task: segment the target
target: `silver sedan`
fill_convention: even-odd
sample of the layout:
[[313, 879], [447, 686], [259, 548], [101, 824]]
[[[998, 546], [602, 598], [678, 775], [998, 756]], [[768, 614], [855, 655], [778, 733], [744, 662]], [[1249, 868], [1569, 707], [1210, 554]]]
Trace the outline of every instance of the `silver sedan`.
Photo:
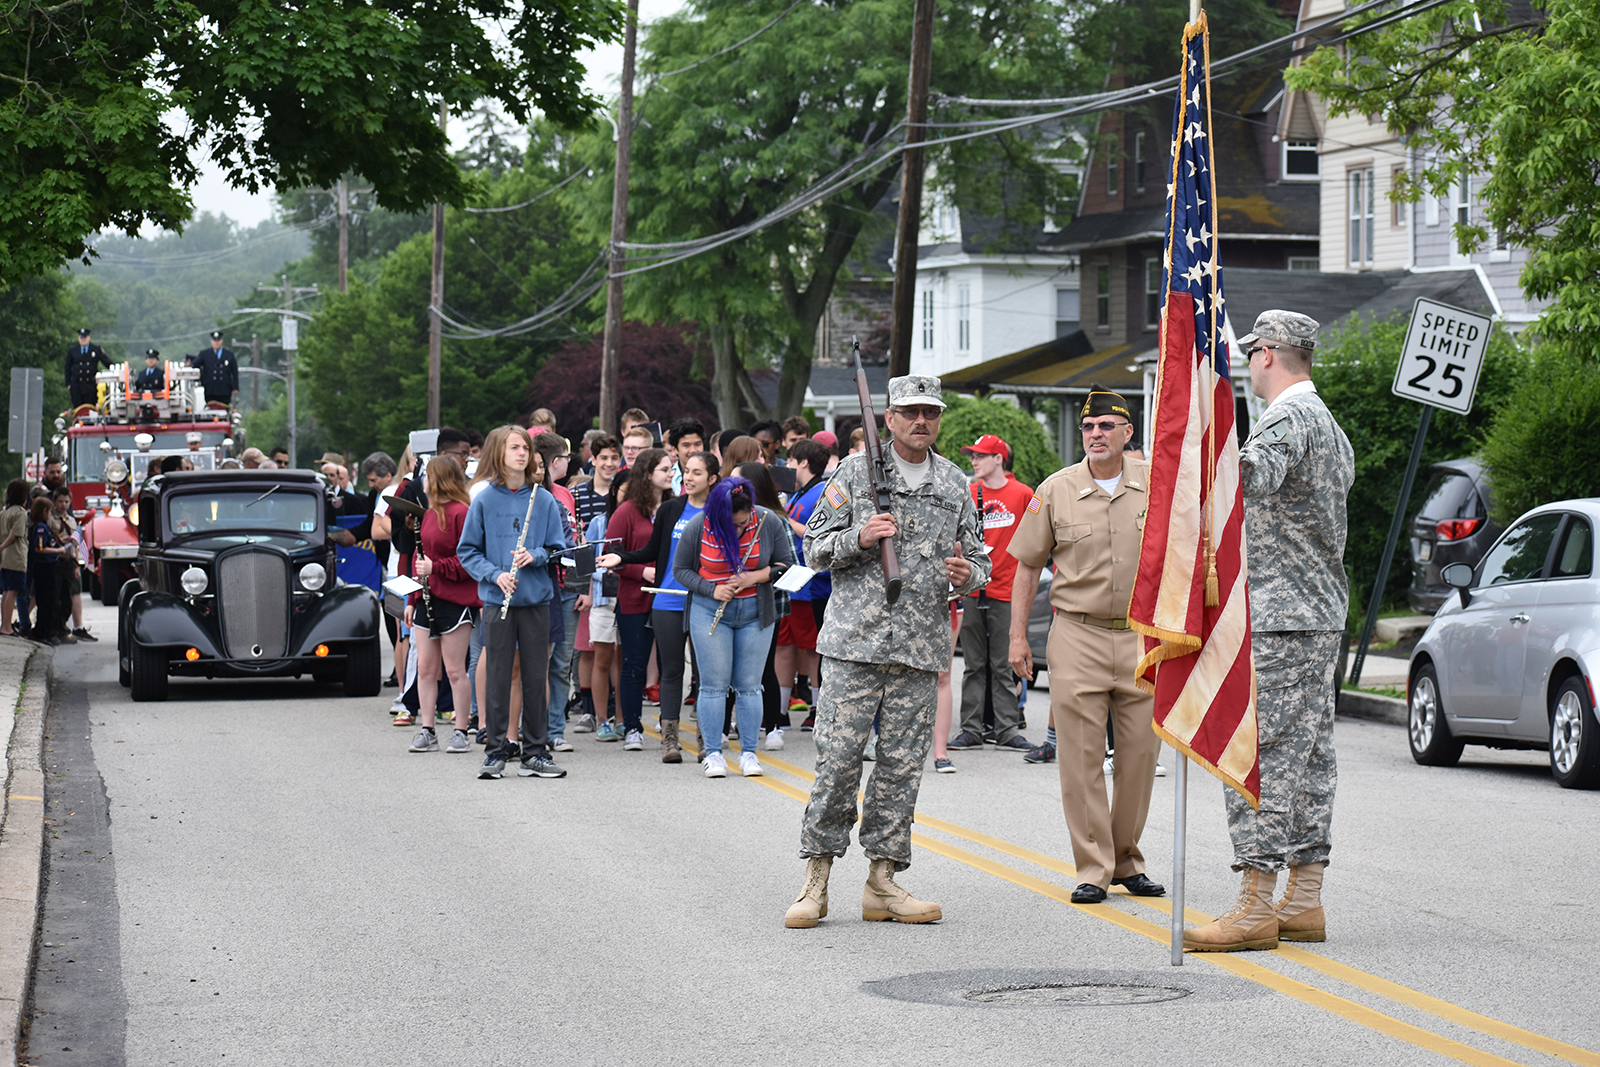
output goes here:
[[1422, 765], [1454, 766], [1467, 743], [1499, 748], [1548, 750], [1554, 779], [1565, 788], [1600, 789], [1600, 723], [1596, 723], [1593, 676], [1600, 663], [1600, 581], [1593, 572], [1595, 532], [1600, 523], [1600, 498], [1554, 502], [1529, 511], [1508, 528], [1475, 568], [1453, 563], [1441, 575], [1457, 592], [1441, 607], [1411, 657], [1408, 684], [1408, 731], [1412, 756]]

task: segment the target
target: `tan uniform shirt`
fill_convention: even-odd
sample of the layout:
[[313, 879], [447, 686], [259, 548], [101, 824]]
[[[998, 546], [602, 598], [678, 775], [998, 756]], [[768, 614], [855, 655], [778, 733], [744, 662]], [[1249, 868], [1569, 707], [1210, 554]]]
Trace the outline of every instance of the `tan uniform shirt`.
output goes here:
[[1040, 567], [1053, 560], [1056, 570], [1049, 595], [1054, 608], [1104, 619], [1125, 619], [1131, 601], [1147, 507], [1148, 462], [1125, 457], [1122, 476], [1114, 494], [1109, 495], [1094, 482], [1086, 460], [1053, 474], [1041, 484], [1025, 510], [1020, 525], [1007, 550], [1025, 566]]

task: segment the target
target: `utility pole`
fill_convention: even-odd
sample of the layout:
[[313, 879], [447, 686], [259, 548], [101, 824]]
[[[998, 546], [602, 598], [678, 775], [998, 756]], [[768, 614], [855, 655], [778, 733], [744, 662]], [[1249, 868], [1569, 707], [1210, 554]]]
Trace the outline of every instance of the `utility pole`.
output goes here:
[[[298, 318], [311, 316], [293, 309], [294, 298], [298, 295], [319, 295], [320, 291], [316, 285], [305, 287], [293, 287], [286, 274], [281, 276], [281, 286], [258, 284], [257, 290], [280, 293], [282, 301], [281, 312], [281, 346], [284, 358], [287, 399], [288, 445], [291, 463], [298, 462], [297, 445], [297, 427], [295, 357], [298, 347]], [[240, 309], [245, 310], [266, 310], [262, 309]]]
[[[432, 275], [430, 314], [430, 328], [427, 373], [427, 403], [426, 426], [437, 429], [441, 420], [442, 311], [444, 280], [444, 235], [445, 205], [441, 200], [434, 203], [433, 228]], [[448, 105], [441, 103], [439, 123], [441, 131], [445, 129]]]
[[931, 45], [936, 0], [915, 0], [911, 62], [909, 75], [907, 121], [895, 257], [889, 373], [891, 377], [909, 374], [912, 339], [915, 329], [916, 267], [925, 163], [924, 128], [928, 115], [927, 101], [931, 74]]
[[625, 266], [622, 245], [626, 235], [631, 137], [633, 122], [633, 90], [637, 28], [638, 0], [629, 0], [617, 127], [617, 143], [606, 311], [604, 326], [599, 405], [600, 428], [610, 435], [618, 431], [620, 337], [624, 308], [623, 280], [620, 275]]
[[[261, 343], [258, 334], [253, 332], [249, 343], [252, 356], [250, 366], [257, 369], [261, 369]], [[259, 376], [252, 376], [252, 385], [250, 406], [252, 413], [259, 409]], [[229, 343], [236, 347], [240, 347], [245, 343], [240, 340], [236, 339]]]
[[349, 231], [349, 191], [347, 181], [341, 177], [336, 186], [338, 222], [338, 253], [337, 286], [341, 293], [348, 292], [347, 270], [348, 265]]

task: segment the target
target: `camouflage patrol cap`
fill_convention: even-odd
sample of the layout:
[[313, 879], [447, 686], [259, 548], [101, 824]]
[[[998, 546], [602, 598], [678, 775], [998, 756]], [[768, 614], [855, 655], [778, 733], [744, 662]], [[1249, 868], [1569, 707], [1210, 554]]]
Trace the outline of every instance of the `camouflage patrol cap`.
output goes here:
[[1284, 310], [1269, 310], [1261, 313], [1256, 320], [1251, 333], [1239, 339], [1240, 346], [1247, 349], [1260, 340], [1274, 341], [1301, 349], [1308, 353], [1314, 350], [1320, 324], [1308, 316]]
[[942, 409], [946, 406], [941, 397], [941, 383], [939, 377], [923, 375], [907, 375], [890, 379], [888, 386], [888, 398], [890, 407], [929, 405]]

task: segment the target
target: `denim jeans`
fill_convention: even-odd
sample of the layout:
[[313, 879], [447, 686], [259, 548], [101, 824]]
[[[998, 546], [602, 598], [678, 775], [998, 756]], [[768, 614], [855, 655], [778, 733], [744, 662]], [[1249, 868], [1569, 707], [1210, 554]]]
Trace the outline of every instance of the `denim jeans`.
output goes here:
[[[570, 672], [577, 629], [576, 591], [571, 591], [561, 598], [559, 607], [565, 624], [563, 639], [559, 645], [553, 645], [551, 651], [549, 683], [550, 694], [548, 735], [551, 740], [564, 736], [566, 725], [566, 708], [572, 690]], [[552, 602], [552, 611], [557, 608]]]
[[731, 689], [735, 698], [735, 714], [742, 751], [754, 753], [758, 748], [763, 713], [761, 681], [775, 627], [761, 627], [758, 596], [731, 600], [712, 634], [712, 620], [721, 604], [713, 599], [697, 596], [690, 599], [689, 623], [700, 671], [700, 694], [698, 707], [717, 709], [717, 713], [700, 716], [702, 742], [707, 752], [722, 750], [718, 719], [726, 691]]
[[619, 711], [623, 718], [625, 732], [642, 731], [642, 705], [647, 667], [654, 636], [649, 624], [650, 616], [648, 612], [632, 614], [620, 612], [616, 614], [619, 652], [621, 656], [618, 701]]

